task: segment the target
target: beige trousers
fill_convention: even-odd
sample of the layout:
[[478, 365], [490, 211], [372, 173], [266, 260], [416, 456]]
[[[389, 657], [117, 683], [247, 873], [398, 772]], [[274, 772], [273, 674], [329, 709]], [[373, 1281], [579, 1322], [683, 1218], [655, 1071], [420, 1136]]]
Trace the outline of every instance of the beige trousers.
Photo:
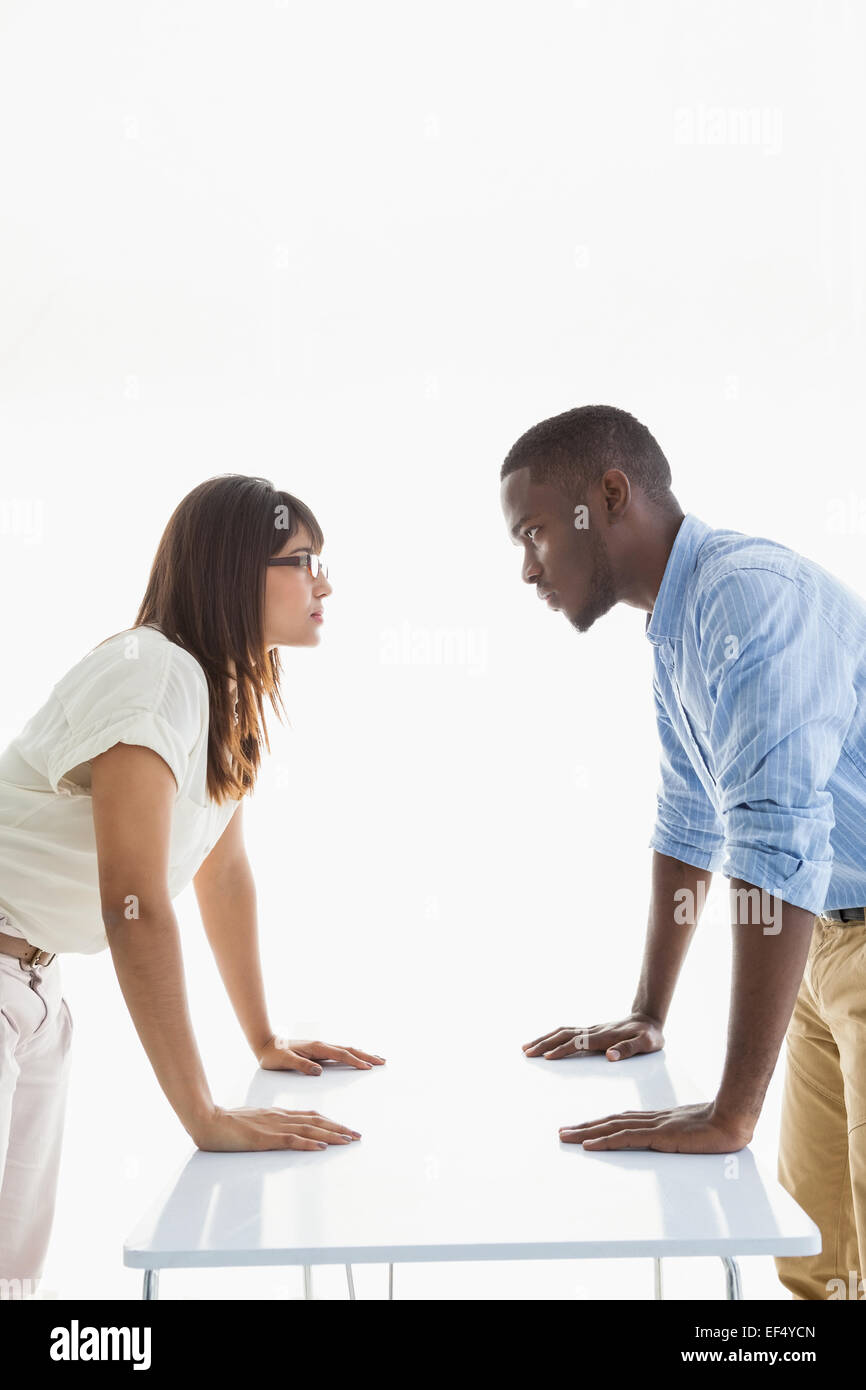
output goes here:
[[834, 924], [816, 916], [805, 972], [786, 1037], [786, 1064], [777, 1179], [821, 1229], [823, 1249], [818, 1255], [775, 1258], [779, 1279], [797, 1300], [866, 1298], [866, 1184], [866, 924]]

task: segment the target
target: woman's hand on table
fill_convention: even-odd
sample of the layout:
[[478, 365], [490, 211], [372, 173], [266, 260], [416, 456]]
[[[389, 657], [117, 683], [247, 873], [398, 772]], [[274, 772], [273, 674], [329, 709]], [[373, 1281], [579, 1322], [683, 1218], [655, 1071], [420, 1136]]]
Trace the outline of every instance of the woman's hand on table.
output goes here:
[[332, 1061], [352, 1066], [358, 1069], [365, 1069], [384, 1064], [385, 1059], [375, 1054], [370, 1054], [353, 1047], [332, 1045], [318, 1041], [292, 1040], [275, 1036], [268, 1040], [258, 1058], [259, 1067], [269, 1070], [295, 1070], [314, 1075], [320, 1075], [323, 1069], [318, 1063], [322, 1061]]
[[752, 1123], [747, 1117], [723, 1116], [718, 1113], [713, 1102], [680, 1106], [657, 1111], [626, 1111], [576, 1125], [560, 1127], [559, 1136], [563, 1142], [581, 1144], [590, 1151], [602, 1150], [647, 1149], [663, 1152], [684, 1153], [725, 1153], [739, 1151], [751, 1141], [753, 1129]]
[[361, 1137], [360, 1133], [327, 1118], [315, 1110], [292, 1111], [277, 1107], [226, 1109], [215, 1105], [209, 1116], [189, 1131], [198, 1148], [206, 1151], [229, 1152], [287, 1149], [321, 1150], [331, 1144], [349, 1143]]
[[663, 1025], [660, 1020], [648, 1014], [633, 1012], [624, 1020], [582, 1028], [562, 1027], [523, 1045], [523, 1053], [528, 1057], [542, 1056], [547, 1060], [555, 1060], [593, 1053], [605, 1053], [611, 1062], [639, 1054], [660, 1050], [664, 1045]]

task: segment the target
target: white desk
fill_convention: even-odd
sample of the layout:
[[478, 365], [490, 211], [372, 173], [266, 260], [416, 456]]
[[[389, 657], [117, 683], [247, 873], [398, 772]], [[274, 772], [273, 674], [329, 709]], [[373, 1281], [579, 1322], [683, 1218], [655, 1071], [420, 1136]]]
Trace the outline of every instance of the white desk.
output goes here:
[[388, 1263], [393, 1297], [393, 1265], [402, 1262], [648, 1257], [656, 1260], [656, 1298], [661, 1296], [661, 1258], [718, 1255], [725, 1265], [728, 1298], [741, 1297], [736, 1255], [810, 1254], [821, 1250], [820, 1231], [747, 1148], [734, 1155], [680, 1155], [637, 1151], [591, 1151], [559, 1141], [558, 1128], [628, 1109], [652, 1109], [706, 1099], [661, 1052], [613, 1064], [596, 1055], [555, 1062], [525, 1058], [515, 1037], [461, 1038], [459, 1053], [440, 1039], [379, 1029], [376, 1042], [388, 1062], [367, 1072], [326, 1063], [321, 1077], [249, 1069], [242, 1054], [237, 1081], [210, 1079], [219, 1104], [311, 1108], [362, 1133], [362, 1139], [323, 1150], [221, 1154], [193, 1150], [189, 1159], [124, 1244], [124, 1265], [144, 1270], [144, 1298], [157, 1298], [159, 1269], [226, 1266], [302, 1265], [308, 1297], [313, 1265], [345, 1263], [352, 1296], [354, 1263]]

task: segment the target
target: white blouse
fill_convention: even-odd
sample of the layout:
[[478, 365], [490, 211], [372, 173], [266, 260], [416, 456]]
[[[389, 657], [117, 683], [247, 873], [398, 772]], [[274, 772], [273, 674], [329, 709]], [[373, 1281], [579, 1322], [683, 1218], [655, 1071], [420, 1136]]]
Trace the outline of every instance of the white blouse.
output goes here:
[[90, 759], [118, 743], [148, 746], [160, 754], [173, 772], [177, 785], [170, 839], [168, 890], [173, 899], [190, 882], [240, 803], [229, 798], [221, 807], [210, 799], [206, 787], [209, 710], [208, 687], [203, 669], [194, 657], [152, 625], [124, 630], [89, 652], [53, 688], [46, 702], [0, 755], [0, 930], [23, 936], [43, 950], [91, 954], [108, 946], [102, 916], [90, 787]]

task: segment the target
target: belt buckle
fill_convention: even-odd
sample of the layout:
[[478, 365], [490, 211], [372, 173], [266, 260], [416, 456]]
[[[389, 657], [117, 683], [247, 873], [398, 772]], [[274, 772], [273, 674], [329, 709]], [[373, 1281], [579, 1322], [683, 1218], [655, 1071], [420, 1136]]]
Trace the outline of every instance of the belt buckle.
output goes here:
[[30, 949], [32, 953], [28, 959], [23, 956], [19, 958], [19, 963], [22, 968], [31, 968], [36, 965], [41, 966], [47, 966], [52, 962], [57, 952], [47, 952], [46, 950], [32, 946]]

